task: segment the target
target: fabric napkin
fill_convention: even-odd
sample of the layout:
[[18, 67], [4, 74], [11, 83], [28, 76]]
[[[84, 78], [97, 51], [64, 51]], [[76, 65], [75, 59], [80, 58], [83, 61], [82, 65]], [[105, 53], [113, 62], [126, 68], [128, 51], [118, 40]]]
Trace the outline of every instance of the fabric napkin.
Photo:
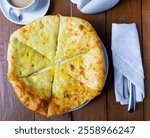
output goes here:
[[142, 102], [145, 96], [144, 87], [144, 73], [143, 68], [141, 55], [140, 46], [137, 28], [135, 23], [131, 24], [113, 24], [112, 27], [112, 44], [111, 48], [112, 50], [113, 60], [115, 84], [115, 91], [116, 101], [119, 102], [124, 105], [124, 104], [128, 104], [129, 100], [129, 99], [124, 97], [123, 90], [123, 76], [124, 76], [131, 82], [135, 85], [136, 95], [136, 102]]

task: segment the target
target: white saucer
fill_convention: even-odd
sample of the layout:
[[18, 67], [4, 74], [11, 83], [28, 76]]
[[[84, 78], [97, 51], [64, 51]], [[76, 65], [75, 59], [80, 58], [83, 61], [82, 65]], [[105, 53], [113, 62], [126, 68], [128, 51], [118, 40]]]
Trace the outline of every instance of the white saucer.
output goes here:
[[20, 21], [13, 20], [11, 16], [9, 15], [9, 11], [10, 7], [7, 3], [6, 0], [0, 0], [0, 7], [2, 12], [7, 19], [16, 24], [23, 25], [25, 25], [32, 21], [37, 19], [38, 18], [39, 18], [45, 15], [49, 8], [50, 4], [50, 0], [40, 0], [38, 5], [32, 12], [28, 13], [23, 13], [22, 16], [23, 14], [23, 19]]

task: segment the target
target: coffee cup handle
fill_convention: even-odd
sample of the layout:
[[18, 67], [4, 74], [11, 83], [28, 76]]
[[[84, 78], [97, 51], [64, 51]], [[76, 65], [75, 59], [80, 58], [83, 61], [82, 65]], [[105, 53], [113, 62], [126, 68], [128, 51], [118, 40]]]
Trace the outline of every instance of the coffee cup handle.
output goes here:
[[19, 22], [23, 19], [23, 15], [21, 11], [16, 9], [13, 9], [12, 6], [9, 10], [9, 14], [12, 19], [16, 21], [20, 21]]

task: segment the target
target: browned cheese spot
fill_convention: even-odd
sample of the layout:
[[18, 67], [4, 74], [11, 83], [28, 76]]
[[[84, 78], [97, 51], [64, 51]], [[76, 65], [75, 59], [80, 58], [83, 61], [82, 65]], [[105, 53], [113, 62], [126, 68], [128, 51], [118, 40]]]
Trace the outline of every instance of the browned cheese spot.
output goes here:
[[12, 56], [11, 56], [13, 60], [14, 58], [13, 54]]
[[79, 67], [80, 74], [84, 75], [84, 70], [82, 66]]
[[26, 54], [28, 58], [29, 54], [29, 53]]
[[79, 26], [79, 30], [83, 31], [84, 29], [84, 27], [81, 23]]
[[74, 65], [71, 64], [69, 65], [72, 71], [73, 70], [75, 69]]
[[32, 67], [34, 67], [35, 66], [32, 62]]

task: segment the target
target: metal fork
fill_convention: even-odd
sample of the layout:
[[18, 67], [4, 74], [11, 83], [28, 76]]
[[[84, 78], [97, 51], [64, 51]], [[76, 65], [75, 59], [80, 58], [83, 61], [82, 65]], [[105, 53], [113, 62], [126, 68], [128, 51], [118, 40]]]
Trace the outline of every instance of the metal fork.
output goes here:
[[129, 99], [128, 110], [129, 113], [133, 113], [135, 111], [136, 107], [136, 92], [135, 85], [132, 83], [124, 76], [123, 79], [123, 90], [124, 98]]

